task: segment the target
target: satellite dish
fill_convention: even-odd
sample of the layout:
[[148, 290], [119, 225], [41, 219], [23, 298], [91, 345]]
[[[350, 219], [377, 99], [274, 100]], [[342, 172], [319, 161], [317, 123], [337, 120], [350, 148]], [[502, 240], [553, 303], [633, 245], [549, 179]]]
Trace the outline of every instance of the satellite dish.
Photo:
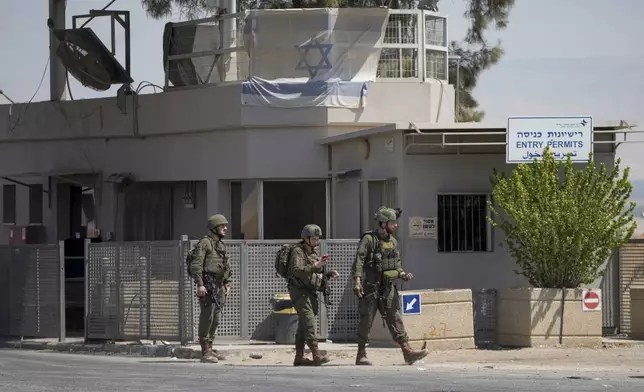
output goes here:
[[56, 53], [62, 63], [72, 75], [84, 86], [100, 91], [108, 90], [112, 84], [119, 84], [132, 83], [133, 80], [110, 51], [105, 46], [90, 28], [79, 28], [77, 29], [58, 29], [53, 31], [59, 42]]

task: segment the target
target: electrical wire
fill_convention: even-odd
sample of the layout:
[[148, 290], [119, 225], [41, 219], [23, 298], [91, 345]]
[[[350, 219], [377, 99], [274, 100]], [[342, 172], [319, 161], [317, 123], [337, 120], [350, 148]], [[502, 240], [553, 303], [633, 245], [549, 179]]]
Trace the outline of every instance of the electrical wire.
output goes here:
[[42, 86], [45, 76], [46, 75], [51, 58], [52, 57], [48, 56], [40, 81], [36, 90], [31, 97], [24, 107], [19, 113], [16, 121], [11, 128], [10, 131], [12, 133], [19, 124], [22, 119], [23, 115], [25, 115], [30, 105]]

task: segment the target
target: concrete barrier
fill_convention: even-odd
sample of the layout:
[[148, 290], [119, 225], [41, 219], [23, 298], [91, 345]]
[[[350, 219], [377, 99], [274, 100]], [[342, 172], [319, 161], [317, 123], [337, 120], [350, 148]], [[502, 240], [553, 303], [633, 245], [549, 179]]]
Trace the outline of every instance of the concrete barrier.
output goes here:
[[631, 326], [629, 336], [633, 339], [640, 340], [644, 340], [644, 289], [636, 289], [630, 288], [630, 308]]
[[[399, 295], [415, 293], [420, 293], [421, 313], [416, 315], [403, 315], [403, 319], [412, 347], [421, 348], [426, 344], [427, 349], [432, 350], [475, 349], [474, 333], [472, 291], [468, 289], [451, 290], [447, 289], [429, 289], [427, 290], [403, 291]], [[399, 346], [393, 341], [387, 328], [383, 326], [383, 319], [377, 314], [372, 327], [369, 346], [374, 347], [395, 347]]]
[[[499, 290], [498, 304], [497, 341], [499, 345], [521, 347], [550, 346], [558, 346], [561, 326], [562, 289], [519, 288], [518, 289], [505, 289]], [[563, 316], [562, 345], [574, 347], [596, 347], [602, 344], [602, 311], [582, 311], [582, 288], [578, 289], [566, 289]], [[592, 290], [600, 294], [601, 290]]]

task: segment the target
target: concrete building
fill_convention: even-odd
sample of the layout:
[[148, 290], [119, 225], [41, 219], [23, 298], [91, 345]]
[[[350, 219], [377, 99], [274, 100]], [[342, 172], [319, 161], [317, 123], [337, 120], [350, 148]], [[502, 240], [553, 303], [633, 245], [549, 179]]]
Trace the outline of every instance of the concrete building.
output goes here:
[[[177, 49], [166, 56], [167, 77], [163, 92], [141, 95], [136, 92], [117, 97], [69, 101], [55, 99], [62, 91], [52, 91], [53, 101], [0, 106], [0, 172], [3, 187], [0, 243], [53, 241], [98, 236], [123, 241], [178, 240], [184, 233], [193, 238], [203, 233], [207, 216], [221, 212], [230, 217], [232, 239], [274, 239], [295, 238], [305, 223], [318, 222], [329, 238], [356, 238], [371, 225], [371, 213], [380, 205], [400, 206], [404, 212], [398, 235], [407, 266], [416, 276], [409, 288], [428, 287], [471, 288], [512, 286], [524, 282], [513, 271], [513, 262], [498, 245], [502, 233], [494, 232], [485, 221], [492, 168], [509, 171], [513, 166], [506, 164], [506, 125], [454, 123], [455, 90], [448, 82], [446, 17], [424, 11], [363, 10], [259, 11], [233, 20], [233, 16], [168, 26], [168, 44], [177, 46], [186, 26], [200, 26], [192, 35], [189, 51]], [[594, 149], [600, 161], [612, 166], [615, 158], [616, 134], [623, 126], [619, 124], [595, 124]], [[436, 235], [411, 239], [412, 217], [429, 217], [436, 225]], [[320, 57], [313, 61], [305, 56], [319, 49]], [[228, 43], [218, 50], [218, 38]], [[321, 31], [328, 41], [321, 45]]]

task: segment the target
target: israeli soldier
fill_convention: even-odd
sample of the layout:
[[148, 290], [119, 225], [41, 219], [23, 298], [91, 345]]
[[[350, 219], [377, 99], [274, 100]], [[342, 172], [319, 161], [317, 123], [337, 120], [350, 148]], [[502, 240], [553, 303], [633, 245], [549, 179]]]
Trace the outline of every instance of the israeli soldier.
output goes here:
[[200, 305], [200, 313], [198, 331], [198, 336], [202, 351], [201, 362], [210, 363], [216, 363], [220, 360], [226, 360], [225, 356], [218, 353], [213, 353], [212, 345], [220, 319], [220, 315], [224, 306], [226, 298], [231, 291], [231, 272], [226, 253], [226, 247], [222, 240], [226, 235], [228, 222], [224, 215], [218, 214], [210, 217], [208, 221], [208, 233], [196, 244], [195, 255], [189, 267], [189, 271], [195, 282]]
[[413, 275], [404, 271], [397, 241], [393, 235], [397, 227], [397, 219], [402, 211], [381, 206], [375, 214], [375, 219], [378, 225], [376, 231], [364, 233], [359, 243], [357, 252], [352, 269], [354, 284], [354, 293], [358, 296], [360, 317], [358, 329], [358, 349], [355, 365], [373, 365], [367, 358], [366, 348], [369, 338], [371, 327], [377, 312], [381, 315], [392, 337], [401, 347], [405, 362], [410, 365], [428, 355], [428, 350], [413, 350], [408, 341], [408, 337], [403, 322], [399, 294], [394, 283], [398, 278], [407, 281], [413, 279]]
[[[322, 235], [321, 227], [310, 223], [304, 227], [301, 233], [302, 241], [292, 249], [289, 259], [289, 266], [288, 291], [298, 315], [298, 327], [296, 335], [296, 352], [293, 366], [319, 366], [330, 361], [327, 357], [321, 354], [318, 347], [318, 338], [316, 334], [316, 319], [319, 309], [318, 293], [321, 289], [324, 279], [328, 280], [329, 278], [338, 279], [339, 275], [337, 271], [329, 271], [323, 274], [323, 270], [328, 258], [319, 256], [319, 240]], [[304, 357], [305, 343], [310, 349], [313, 357], [312, 361]]]

